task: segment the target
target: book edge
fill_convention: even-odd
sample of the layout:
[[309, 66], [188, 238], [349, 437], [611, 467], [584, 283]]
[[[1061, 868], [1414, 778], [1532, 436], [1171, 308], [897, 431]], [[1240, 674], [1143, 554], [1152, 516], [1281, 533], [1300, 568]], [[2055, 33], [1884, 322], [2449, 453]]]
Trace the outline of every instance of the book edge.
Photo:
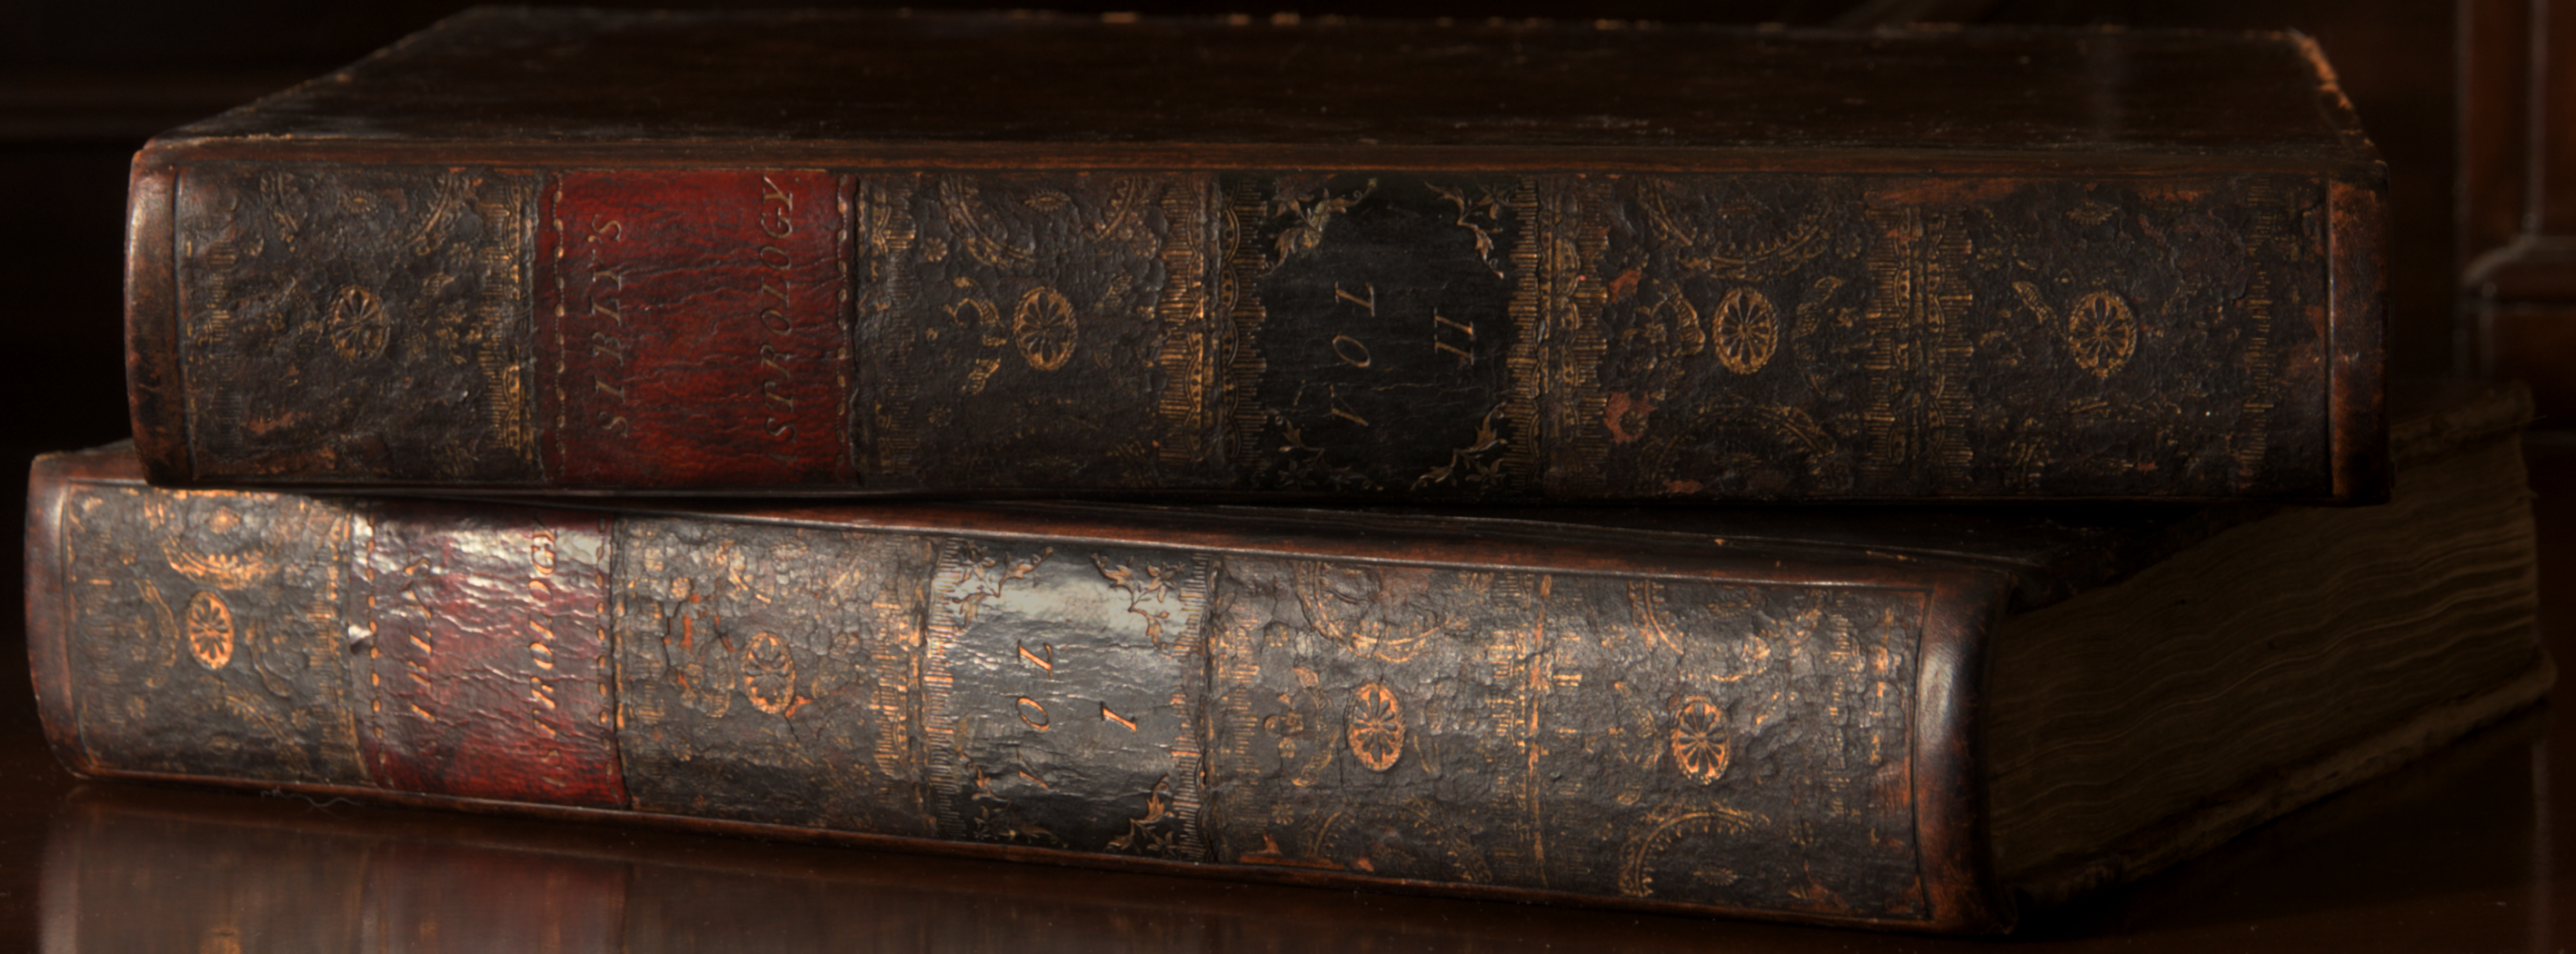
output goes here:
[[2008, 612], [2014, 587], [2009, 575], [1983, 575], [1936, 581], [1931, 602], [1950, 611], [1929, 613], [1919, 647], [1915, 695], [1912, 803], [1916, 818], [1918, 862], [1929, 910], [1924, 929], [1960, 933], [2005, 933], [2017, 920], [2012, 896], [2000, 888], [1992, 858], [1987, 801], [1983, 723], [1988, 697], [1986, 675], [1989, 645]]
[[2399, 466], [2434, 460], [2498, 441], [2518, 438], [2535, 417], [2535, 404], [2528, 385], [2519, 381], [2484, 382], [2446, 380], [2402, 382], [2410, 389], [2433, 388], [2429, 396], [2416, 397], [2425, 406], [2390, 424], [2391, 458]]
[[[2147, 44], [2188, 40], [2228, 44], [2253, 56], [2287, 57], [2296, 63], [2283, 71], [2285, 82], [2303, 72], [2319, 99], [2318, 131], [2336, 142], [2311, 146], [2310, 159], [2322, 159], [2335, 150], [2372, 163], [2379, 161], [2319, 45], [2297, 31], [2171, 27], [2134, 29], [2032, 24], [1920, 24], [1872, 29], [1728, 23], [1680, 23], [1544, 17], [1513, 18], [1330, 16], [1302, 21], [1292, 14], [1269, 23], [1312, 37], [1329, 37], [1337, 29], [1434, 28], [1464, 35], [1492, 31], [1578, 34], [1630, 30], [1683, 35], [1757, 37], [1765, 42], [1898, 44], [1936, 42], [1961, 34], [1978, 40], [2081, 40], [2114, 35]], [[601, 33], [652, 21], [693, 20], [702, 24], [749, 21], [783, 26], [800, 22], [918, 20], [955, 24], [1004, 23], [1018, 29], [1065, 29], [1109, 23], [1240, 29], [1252, 21], [1238, 15], [1093, 16], [1070, 11], [865, 9], [814, 10], [622, 10], [485, 4], [452, 13], [336, 69], [244, 105], [171, 129], [164, 137], [276, 139], [305, 143], [336, 138], [288, 131], [198, 133], [223, 121], [296, 105], [315, 89], [377, 80], [376, 73], [440, 45], [471, 41], [478, 30], [520, 28], [572, 23]], [[2206, 157], [2209, 149], [2174, 141], [2159, 152], [2177, 157]], [[2279, 156], [2284, 150], [2276, 145], [2244, 147], [2245, 156]], [[1805, 150], [1807, 146], [1753, 146], [1758, 151]], [[1082, 146], [1066, 142], [1034, 145]]]
[[2365, 128], [2347, 93], [2342, 88], [2337, 73], [2329, 61], [2321, 44], [2307, 34], [2291, 30], [2271, 34], [2291, 44], [2308, 67], [2319, 94], [2318, 105], [2326, 125], [2336, 130], [2347, 145], [2376, 163], [2383, 162], [2375, 145], [2369, 139]]
[[184, 385], [178, 341], [179, 316], [175, 224], [179, 167], [159, 150], [148, 146], [135, 156], [130, 175], [126, 247], [124, 335], [129, 421], [136, 448], [154, 481], [191, 481]]
[[2091, 892], [2144, 878], [2177, 863], [2205, 853], [2247, 831], [2344, 790], [2396, 770], [2479, 729], [2544, 700], [2557, 679], [2554, 661], [2535, 641], [2533, 663], [2520, 674], [2479, 693], [2429, 704], [2394, 726], [2363, 736], [2308, 761], [2280, 768], [2119, 838], [2099, 852], [2050, 864], [2013, 879], [2007, 888], [2023, 910], [2060, 907]]
[[24, 631], [30, 678], [40, 727], [57, 760], [78, 774], [97, 768], [81, 740], [69, 661], [69, 614], [65, 602], [68, 582], [62, 578], [61, 508], [81, 462], [77, 454], [44, 454], [34, 459], [28, 475], [29, 499], [24, 528]]
[[2365, 182], [2333, 177], [2328, 183], [2328, 311], [2327, 327], [2329, 407], [2326, 416], [2330, 454], [2330, 485], [2337, 500], [2353, 504], [2386, 503], [2394, 486], [2389, 413], [2386, 396], [2387, 244], [2386, 184], [2384, 172]]
[[[847, 501], [755, 498], [727, 503], [685, 496], [398, 494], [376, 492], [368, 496], [474, 507], [575, 511], [617, 518], [678, 518], [743, 524], [922, 535], [961, 534], [997, 540], [1121, 547], [1186, 547], [1224, 554], [1262, 554], [1394, 564], [1441, 562], [1494, 569], [1592, 573], [1622, 571], [1644, 578], [1683, 579], [1718, 570], [1765, 582], [1805, 584], [1842, 579], [1875, 568], [1878, 577], [1909, 576], [1961, 592], [1965, 580], [1991, 577], [2007, 598], [2045, 565], [1848, 540], [1790, 538], [1718, 539], [1646, 529], [1568, 523], [1567, 528], [1588, 531], [1581, 539], [1538, 540], [1529, 529], [1549, 526], [1537, 520], [1462, 523], [1448, 530], [1392, 522], [1375, 529], [1301, 518], [1306, 508], [1281, 508], [1276, 519], [1254, 522], [1213, 522], [1162, 517], [1148, 510], [1122, 515], [1111, 502], [1057, 510], [1035, 500], [1028, 509], [947, 500]], [[139, 488], [153, 482], [122, 443], [60, 453], [66, 481]], [[180, 491], [335, 497], [349, 492], [221, 485], [166, 488]], [[1663, 562], [1653, 571], [1620, 560], [1648, 553]]]
[[2384, 175], [2377, 158], [2347, 148], [2339, 154], [2284, 154], [2273, 151], [2216, 152], [2203, 148], [1905, 148], [1837, 146], [1668, 146], [1325, 144], [1208, 141], [1056, 142], [1037, 140], [941, 140], [895, 141], [837, 138], [531, 139], [194, 134], [184, 127], [158, 136], [144, 148], [163, 162], [348, 162], [638, 168], [669, 166], [720, 168], [824, 166], [854, 170], [1025, 170], [1029, 169], [1399, 171], [1690, 173], [1926, 174], [1966, 178], [2044, 172], [2050, 175], [2161, 178], [2183, 175], [2279, 174], [2367, 180]]

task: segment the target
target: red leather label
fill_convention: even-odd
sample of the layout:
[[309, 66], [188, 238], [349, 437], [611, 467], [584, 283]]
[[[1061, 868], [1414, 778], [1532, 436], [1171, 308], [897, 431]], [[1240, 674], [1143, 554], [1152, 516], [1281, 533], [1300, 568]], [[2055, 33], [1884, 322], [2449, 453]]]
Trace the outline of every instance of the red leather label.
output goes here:
[[428, 502], [390, 502], [353, 523], [354, 576], [351, 641], [365, 649], [356, 698], [368, 700], [357, 718], [363, 764], [375, 785], [398, 791], [593, 807], [624, 807], [626, 798], [616, 746], [607, 631], [610, 520], [599, 515], [537, 509], [474, 507]]
[[853, 482], [846, 413], [851, 360], [845, 323], [845, 200], [837, 177], [820, 170], [630, 170], [562, 172], [543, 193], [535, 273], [538, 430], [548, 477], [560, 485], [619, 484], [679, 488]]

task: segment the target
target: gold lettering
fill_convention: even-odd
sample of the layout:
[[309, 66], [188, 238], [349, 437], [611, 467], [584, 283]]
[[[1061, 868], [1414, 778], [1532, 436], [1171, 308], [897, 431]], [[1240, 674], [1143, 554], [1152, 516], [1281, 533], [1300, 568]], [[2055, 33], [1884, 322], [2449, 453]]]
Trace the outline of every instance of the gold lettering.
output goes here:
[[1125, 727], [1132, 732], [1138, 730], [1134, 722], [1115, 713], [1104, 703], [1100, 703], [1100, 714], [1104, 720], [1114, 722]]
[[1041, 648], [1044, 656], [1029, 651], [1024, 644], [1015, 642], [1019, 656], [1046, 671], [1052, 673], [1054, 667], [1053, 658], [1053, 648], [1051, 644], [1042, 643]]
[[761, 246], [757, 253], [762, 263], [774, 269], [784, 271], [790, 269], [794, 264], [792, 255], [784, 249], [776, 246]]
[[620, 433], [627, 433], [631, 430], [627, 418], [621, 415], [614, 415], [608, 412], [603, 411], [597, 413], [594, 419], [598, 427], [604, 431], [614, 431]]
[[[1044, 705], [1026, 696], [1022, 696], [1015, 699], [1015, 710], [1021, 721], [1033, 728], [1043, 732], [1049, 729], [1051, 720]], [[1035, 712], [1035, 719], [1030, 715]]]
[[622, 325], [622, 316], [619, 311], [620, 303], [613, 299], [593, 300], [591, 316], [604, 316]]
[[593, 216], [590, 225], [591, 234], [586, 239], [591, 242], [601, 241], [603, 237], [611, 241], [621, 241], [623, 228], [622, 221]]
[[[775, 307], [761, 308], [756, 317], [765, 331], [774, 336], [785, 337], [794, 332], [794, 318], [785, 312], [792, 304], [792, 282], [783, 276], [774, 281], [764, 280], [759, 284], [762, 297], [775, 300]], [[794, 357], [766, 342], [759, 347], [760, 365], [776, 373], [760, 384], [765, 397], [781, 404], [791, 413], [795, 408], [794, 397], [779, 394], [778, 388], [790, 382], [794, 373], [784, 362]], [[774, 438], [792, 439], [797, 430], [792, 422], [774, 416], [764, 419], [764, 431]], [[774, 247], [763, 247], [763, 260], [782, 270], [786, 268], [784, 251], [778, 252], [778, 260], [770, 261]], [[785, 234], [773, 232], [773, 237]]]
[[622, 387], [611, 385], [604, 380], [594, 378], [594, 385], [597, 391], [610, 395], [622, 403], [627, 399]]
[[[775, 417], [765, 419], [765, 430], [770, 436], [782, 438], [791, 438], [796, 431], [792, 422], [785, 422]], [[795, 464], [795, 459], [786, 455], [769, 454], [771, 458], [783, 464]]]
[[1337, 356], [1347, 363], [1358, 368], [1369, 368], [1374, 360], [1365, 344], [1350, 336], [1337, 334], [1332, 338], [1330, 343]]
[[592, 339], [593, 348], [592, 352], [594, 356], [605, 355], [618, 364], [627, 361], [625, 350], [626, 345], [621, 338], [602, 332], [594, 332]]
[[776, 208], [765, 208], [761, 211], [758, 224], [763, 232], [773, 238], [785, 238], [794, 233], [795, 225], [790, 215], [793, 210], [793, 196], [778, 187], [767, 176], [763, 176], [764, 190], [763, 201], [779, 203]]
[[1364, 289], [1369, 293], [1365, 299], [1352, 294], [1341, 288], [1337, 284], [1335, 288], [1335, 296], [1340, 299], [1348, 301], [1361, 307], [1372, 317], [1376, 316], [1375, 292], [1372, 284], [1365, 284]]
[[616, 291], [622, 291], [624, 283], [624, 271], [616, 269], [600, 269], [592, 271], [590, 277], [593, 282], [604, 280], [610, 280], [616, 282]]
[[[1436, 350], [1448, 352], [1457, 356], [1462, 366], [1472, 366], [1476, 357], [1471, 352], [1438, 340], [1438, 329], [1435, 328], [1433, 344]], [[1439, 315], [1435, 310], [1430, 319], [1438, 326], [1444, 326], [1464, 333], [1471, 343], [1477, 337], [1473, 324], [1456, 322]]]
[[1372, 426], [1368, 420], [1351, 411], [1339, 400], [1337, 388], [1329, 391], [1328, 402], [1330, 413], [1334, 416], [1348, 420], [1363, 426]]

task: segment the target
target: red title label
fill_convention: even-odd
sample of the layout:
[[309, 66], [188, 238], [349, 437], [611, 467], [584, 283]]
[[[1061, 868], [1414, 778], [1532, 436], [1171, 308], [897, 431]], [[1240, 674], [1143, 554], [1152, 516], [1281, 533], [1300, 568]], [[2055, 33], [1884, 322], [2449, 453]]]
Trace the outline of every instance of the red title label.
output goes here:
[[563, 172], [550, 183], [543, 199], [536, 273], [538, 422], [547, 473], [557, 483], [716, 487], [852, 481], [846, 415], [851, 359], [844, 323], [843, 199], [835, 176], [816, 170], [620, 170]]

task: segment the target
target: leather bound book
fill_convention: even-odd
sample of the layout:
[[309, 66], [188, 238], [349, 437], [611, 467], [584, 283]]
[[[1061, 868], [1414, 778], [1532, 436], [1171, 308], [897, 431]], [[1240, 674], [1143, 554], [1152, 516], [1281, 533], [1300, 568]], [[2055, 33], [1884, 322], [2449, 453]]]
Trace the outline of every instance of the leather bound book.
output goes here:
[[495, 9], [463, 13], [339, 72], [154, 140], [133, 167], [128, 322], [135, 435], [152, 480], [167, 483], [616, 491], [1245, 497], [1434, 503], [1961, 499], [2377, 500], [2387, 487], [2382, 397], [2384, 169], [2312, 43], [2289, 35], [2035, 30], [1844, 33], [1594, 24], [1378, 22], [874, 13], [660, 13]]
[[2400, 424], [2396, 499], [2376, 508], [2192, 508], [1597, 511], [1486, 515], [1023, 503], [790, 506], [408, 500], [149, 487], [126, 448], [40, 458], [28, 511], [31, 664], [47, 736], [65, 763], [91, 778], [153, 779], [1195, 875], [1949, 931], [2001, 930], [2023, 902], [2051, 902], [2153, 870], [2538, 699], [2552, 675], [2534, 637], [2535, 549], [2516, 434], [2528, 395], [2482, 391]]

